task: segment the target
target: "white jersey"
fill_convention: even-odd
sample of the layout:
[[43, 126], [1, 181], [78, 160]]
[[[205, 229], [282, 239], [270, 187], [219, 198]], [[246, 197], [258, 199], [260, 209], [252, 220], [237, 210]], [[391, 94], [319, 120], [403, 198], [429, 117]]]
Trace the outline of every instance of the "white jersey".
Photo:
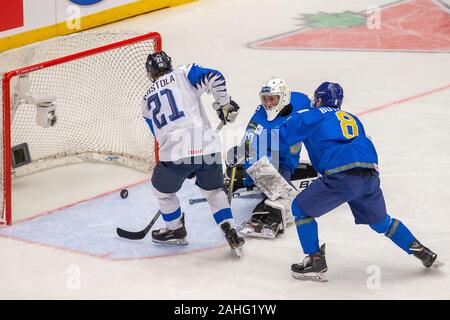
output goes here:
[[201, 101], [201, 95], [206, 92], [213, 94], [214, 98], [221, 106], [231, 102], [226, 90], [225, 79], [219, 71], [201, 67], [195, 64], [181, 66], [162, 76], [152, 84], [142, 102], [142, 109], [143, 115], [159, 145], [159, 161], [174, 161], [184, 158], [221, 152], [221, 144], [219, 136], [212, 128]]

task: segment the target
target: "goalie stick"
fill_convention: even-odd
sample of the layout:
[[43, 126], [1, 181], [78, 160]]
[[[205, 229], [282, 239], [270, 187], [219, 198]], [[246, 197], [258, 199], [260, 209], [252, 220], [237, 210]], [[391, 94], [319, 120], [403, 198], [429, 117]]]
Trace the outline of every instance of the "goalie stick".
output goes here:
[[158, 211], [150, 222], [143, 230], [134, 232], [125, 230], [118, 227], [116, 231], [119, 237], [128, 239], [133, 240], [139, 240], [144, 238], [150, 230], [159, 217], [161, 213], [160, 209]]
[[[235, 198], [239, 198], [243, 199], [247, 198], [248, 199], [254, 199], [252, 198], [258, 199], [262, 199], [264, 196], [264, 194], [259, 192], [258, 193], [252, 192], [247, 192], [243, 191], [245, 192], [234, 192], [232, 197]], [[189, 204], [192, 205], [200, 203], [207, 202], [207, 199], [203, 197], [204, 198], [199, 198], [189, 199]]]

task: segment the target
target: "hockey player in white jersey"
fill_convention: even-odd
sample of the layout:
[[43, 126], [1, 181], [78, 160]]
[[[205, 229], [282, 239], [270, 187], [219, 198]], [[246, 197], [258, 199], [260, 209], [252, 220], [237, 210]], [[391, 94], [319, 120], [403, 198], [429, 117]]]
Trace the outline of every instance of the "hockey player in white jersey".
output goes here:
[[159, 160], [153, 172], [151, 180], [154, 194], [157, 198], [166, 227], [152, 232], [152, 240], [156, 243], [179, 244], [188, 244], [184, 216], [176, 193], [181, 187], [187, 177], [196, 174], [196, 184], [207, 199], [212, 211], [215, 221], [224, 233], [226, 239], [232, 250], [238, 250], [244, 243], [244, 239], [237, 234], [231, 209], [223, 189], [223, 176], [221, 154], [221, 144], [219, 136], [212, 128], [201, 101], [201, 95], [206, 92], [212, 94], [215, 100], [213, 106], [223, 124], [234, 122], [239, 111], [239, 107], [227, 93], [225, 79], [219, 71], [202, 67], [195, 64], [183, 65], [173, 69], [170, 57], [162, 51], [148, 55], [146, 66], [147, 71], [152, 83], [142, 102], [143, 115], [159, 145]]

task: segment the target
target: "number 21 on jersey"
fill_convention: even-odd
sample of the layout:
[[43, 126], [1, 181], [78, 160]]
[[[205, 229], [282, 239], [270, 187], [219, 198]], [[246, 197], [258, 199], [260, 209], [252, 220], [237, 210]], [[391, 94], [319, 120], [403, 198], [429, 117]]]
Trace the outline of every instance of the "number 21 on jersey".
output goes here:
[[153, 113], [153, 120], [158, 129], [160, 129], [168, 124], [165, 114], [160, 112], [163, 105], [161, 99], [164, 95], [167, 100], [170, 108], [171, 113], [168, 118], [171, 122], [175, 121], [180, 118], [185, 116], [184, 112], [179, 110], [173, 94], [170, 89], [164, 89], [157, 93], [156, 93], [148, 97], [147, 102], [147, 107], [150, 112], [153, 107], [152, 115]]
[[358, 126], [354, 118], [349, 114], [343, 111], [339, 111], [335, 113], [336, 117], [339, 119], [341, 128], [343, 134], [347, 139], [351, 139], [359, 135], [358, 128]]

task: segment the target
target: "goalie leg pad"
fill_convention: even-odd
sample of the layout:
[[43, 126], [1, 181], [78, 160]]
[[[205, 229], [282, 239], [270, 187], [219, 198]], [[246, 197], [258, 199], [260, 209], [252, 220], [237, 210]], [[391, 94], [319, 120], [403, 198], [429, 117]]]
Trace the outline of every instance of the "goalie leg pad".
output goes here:
[[259, 238], [272, 239], [276, 237], [280, 233], [281, 229], [281, 224], [275, 223], [265, 223], [258, 219], [261, 217], [256, 217], [252, 216], [251, 218], [240, 225], [237, 229], [240, 233], [247, 236]]
[[266, 199], [265, 202], [266, 206], [271, 207], [273, 211], [274, 210], [278, 211], [281, 219], [282, 227], [282, 231], [284, 232], [289, 224], [293, 223], [294, 219], [292, 215], [291, 208], [291, 202], [293, 202], [289, 199], [284, 199], [280, 198], [275, 201], [271, 201], [270, 199]]
[[284, 233], [283, 224], [283, 211], [285, 210], [280, 210], [280, 206], [277, 204], [274, 206], [271, 205], [270, 200], [266, 203], [269, 199], [265, 199], [258, 204], [253, 211], [253, 215], [238, 228], [241, 233], [249, 236], [263, 238], [275, 238], [279, 234]]

